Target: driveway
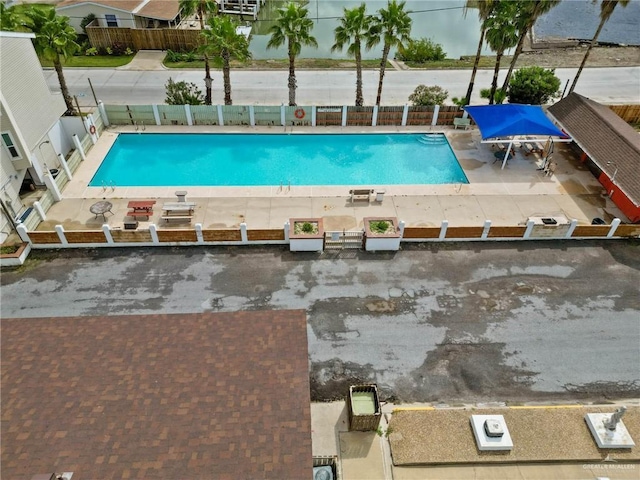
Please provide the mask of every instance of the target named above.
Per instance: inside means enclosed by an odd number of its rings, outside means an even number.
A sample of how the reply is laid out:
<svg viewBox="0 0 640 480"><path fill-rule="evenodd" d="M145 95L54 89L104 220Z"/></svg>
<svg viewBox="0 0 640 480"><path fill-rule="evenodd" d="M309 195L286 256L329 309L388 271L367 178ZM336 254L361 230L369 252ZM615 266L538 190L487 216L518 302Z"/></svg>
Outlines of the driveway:
<svg viewBox="0 0 640 480"><path fill-rule="evenodd" d="M3 318L168 313L302 308L307 311L312 398L319 401L343 396L351 382L377 382L384 398L402 402L423 401L468 402L631 398L640 396L640 242L629 241L585 242L476 243L412 244L395 254L368 254L361 251L319 255L287 252L284 248L216 247L34 251L23 268L1 274L1 313Z"/></svg>

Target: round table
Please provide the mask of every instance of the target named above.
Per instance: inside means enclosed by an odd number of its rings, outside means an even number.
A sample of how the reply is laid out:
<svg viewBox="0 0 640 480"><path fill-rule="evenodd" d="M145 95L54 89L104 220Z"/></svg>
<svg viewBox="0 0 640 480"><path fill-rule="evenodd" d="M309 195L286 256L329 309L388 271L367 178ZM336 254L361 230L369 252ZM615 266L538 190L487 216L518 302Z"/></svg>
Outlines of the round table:
<svg viewBox="0 0 640 480"><path fill-rule="evenodd" d="M111 211L112 207L112 203L108 201L100 201L91 205L90 212L94 214L97 219L98 215L102 215L104 220L106 221L105 214L108 212L114 214Z"/></svg>
<svg viewBox="0 0 640 480"><path fill-rule="evenodd" d="M500 160L498 161L503 161L506 153L505 151L498 151L494 152L494 154L495 159L494 162ZM510 153L507 159L508 160L512 159L513 158L513 154Z"/></svg>

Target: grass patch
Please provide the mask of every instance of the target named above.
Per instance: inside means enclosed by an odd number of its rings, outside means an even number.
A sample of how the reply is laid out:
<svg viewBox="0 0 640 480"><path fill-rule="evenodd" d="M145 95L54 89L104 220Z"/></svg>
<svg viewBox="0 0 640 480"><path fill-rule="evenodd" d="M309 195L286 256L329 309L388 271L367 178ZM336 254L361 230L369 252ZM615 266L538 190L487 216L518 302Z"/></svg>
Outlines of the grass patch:
<svg viewBox="0 0 640 480"><path fill-rule="evenodd" d="M446 59L438 61L432 61L424 63L406 62L405 63L409 68L424 69L472 69L475 61L475 56L463 56L458 59ZM493 68L495 65L495 57L489 56L481 56L479 64L479 68ZM507 60L503 60L503 65Z"/></svg>
<svg viewBox="0 0 640 480"><path fill-rule="evenodd" d="M315 235L319 233L318 222L294 222L294 234L299 235Z"/></svg>
<svg viewBox="0 0 640 480"><path fill-rule="evenodd" d="M9 246L4 246L0 247L0 254L12 254L17 252L20 247L20 245L7 245Z"/></svg>
<svg viewBox="0 0 640 480"><path fill-rule="evenodd" d="M296 70L305 69L355 69L355 61L345 60L321 59L305 59L301 58L296 60L295 66ZM231 69L287 70L289 66L288 59L269 59L267 60L248 60L244 62L231 61ZM193 69L204 69L204 61L184 62L170 62L165 59L163 63L167 68L178 69L184 68ZM380 64L380 60L366 60L361 63L365 69L378 68ZM216 69L222 69L222 63L221 59L216 58L210 60L210 67ZM387 68L392 67L387 63Z"/></svg>
<svg viewBox="0 0 640 480"><path fill-rule="evenodd" d="M381 234L394 233L394 228L392 223L384 220L380 220L376 221L369 221L369 228L372 233Z"/></svg>
<svg viewBox="0 0 640 480"><path fill-rule="evenodd" d="M78 55L66 59L62 59L62 63L63 67L106 67L110 68L122 66L130 63L134 56L134 55L111 56L109 55L100 56L98 55L94 56ZM53 62L40 58L41 67L53 67Z"/></svg>

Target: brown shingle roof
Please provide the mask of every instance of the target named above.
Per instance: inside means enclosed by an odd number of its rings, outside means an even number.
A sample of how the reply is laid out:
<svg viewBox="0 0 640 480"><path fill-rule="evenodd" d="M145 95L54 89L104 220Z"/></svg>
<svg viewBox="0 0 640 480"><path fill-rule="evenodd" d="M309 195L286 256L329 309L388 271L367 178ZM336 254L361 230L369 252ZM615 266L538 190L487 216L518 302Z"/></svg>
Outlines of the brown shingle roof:
<svg viewBox="0 0 640 480"><path fill-rule="evenodd" d="M134 479L302 479L311 477L312 454L306 318L303 310L203 314L123 316L74 318L1 319L2 478L29 478L38 473L74 471L73 480L129 478Z"/></svg>
<svg viewBox="0 0 640 480"><path fill-rule="evenodd" d="M640 135L609 108L574 92L547 109L561 124L577 143L606 174L610 179L617 169L615 182L630 198L636 204L640 204Z"/></svg>
<svg viewBox="0 0 640 480"><path fill-rule="evenodd" d="M80 4L93 3L129 12L133 12L142 5L141 9L133 14L137 16L162 20L174 20L180 11L179 0L150 0L143 6L144 0L64 0L57 4L56 8L66 7Z"/></svg>

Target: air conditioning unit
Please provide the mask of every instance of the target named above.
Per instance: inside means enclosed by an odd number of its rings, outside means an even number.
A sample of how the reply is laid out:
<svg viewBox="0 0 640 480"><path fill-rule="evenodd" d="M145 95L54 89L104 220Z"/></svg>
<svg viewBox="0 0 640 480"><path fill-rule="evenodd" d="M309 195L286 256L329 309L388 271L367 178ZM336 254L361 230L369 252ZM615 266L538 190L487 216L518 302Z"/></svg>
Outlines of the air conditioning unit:
<svg viewBox="0 0 640 480"><path fill-rule="evenodd" d="M313 467L313 480L333 480L333 472L331 466L321 466L317 467Z"/></svg>

